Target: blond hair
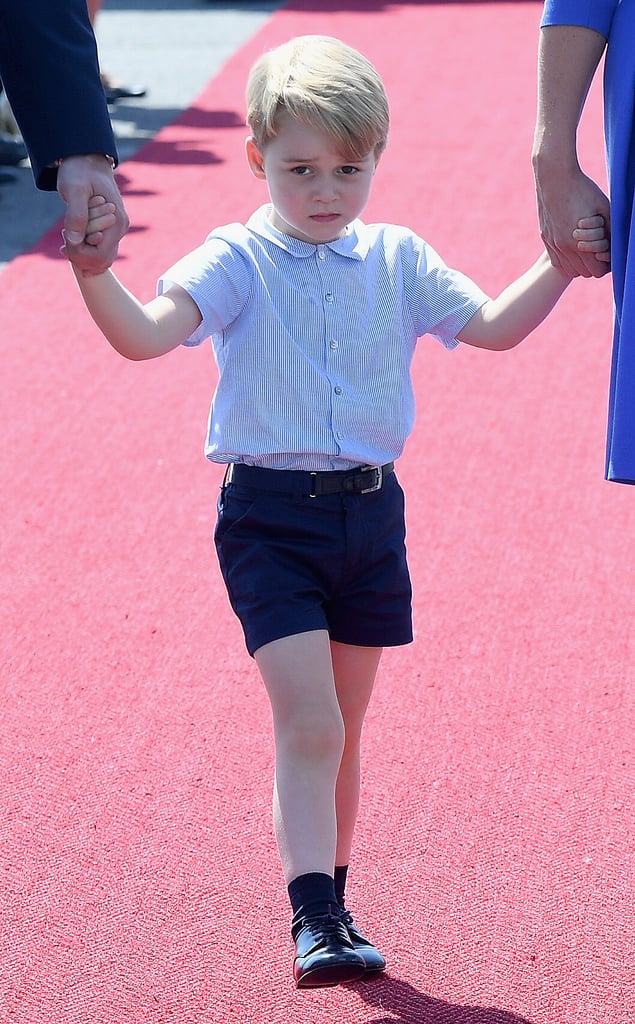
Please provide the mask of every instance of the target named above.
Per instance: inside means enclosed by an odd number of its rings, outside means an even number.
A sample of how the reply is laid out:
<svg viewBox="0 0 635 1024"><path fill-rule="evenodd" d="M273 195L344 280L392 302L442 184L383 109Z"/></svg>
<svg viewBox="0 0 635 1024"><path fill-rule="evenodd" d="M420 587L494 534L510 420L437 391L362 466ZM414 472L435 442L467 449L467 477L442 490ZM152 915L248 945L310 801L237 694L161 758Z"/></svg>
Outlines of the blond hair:
<svg viewBox="0 0 635 1024"><path fill-rule="evenodd" d="M317 35L308 35L295 38L262 56L253 66L247 83L247 122L260 151L276 134L278 116L284 111L308 126L323 132L333 139L339 152L346 158L359 159L374 150L377 156L385 149L389 126L388 102L382 81L372 64L359 52L335 38Z"/></svg>

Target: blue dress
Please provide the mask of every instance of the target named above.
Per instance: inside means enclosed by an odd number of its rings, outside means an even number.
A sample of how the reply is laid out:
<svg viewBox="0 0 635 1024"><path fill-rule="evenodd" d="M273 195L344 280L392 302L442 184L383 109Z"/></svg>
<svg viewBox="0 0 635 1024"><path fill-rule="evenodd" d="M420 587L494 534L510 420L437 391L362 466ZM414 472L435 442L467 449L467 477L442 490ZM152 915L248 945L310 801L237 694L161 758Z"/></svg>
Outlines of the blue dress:
<svg viewBox="0 0 635 1024"><path fill-rule="evenodd" d="M546 0L542 25L575 24L595 29L607 38L604 91L606 144L611 212L611 257L615 314L607 434L606 479L619 482L635 483L635 123L635 0Z"/></svg>

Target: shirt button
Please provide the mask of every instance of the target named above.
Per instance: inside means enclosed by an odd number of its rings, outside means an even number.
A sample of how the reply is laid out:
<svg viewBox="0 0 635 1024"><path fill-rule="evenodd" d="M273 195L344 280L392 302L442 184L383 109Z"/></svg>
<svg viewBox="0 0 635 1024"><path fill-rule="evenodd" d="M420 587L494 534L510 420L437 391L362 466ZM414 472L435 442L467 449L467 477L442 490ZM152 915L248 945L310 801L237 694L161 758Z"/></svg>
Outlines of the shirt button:
<svg viewBox="0 0 635 1024"><path fill-rule="evenodd" d="M333 295L330 291L325 294L325 299L328 303L333 301Z"/></svg>
<svg viewBox="0 0 635 1024"><path fill-rule="evenodd" d="M336 395L340 395L342 394L342 390L341 386L335 386L334 391Z"/></svg>
<svg viewBox="0 0 635 1024"><path fill-rule="evenodd" d="M333 349L337 349L339 345L339 343L336 339L332 339L330 342L330 348Z"/></svg>
<svg viewBox="0 0 635 1024"><path fill-rule="evenodd" d="M318 247L317 254L319 259L323 260L326 258L326 254L324 248L322 247Z"/></svg>

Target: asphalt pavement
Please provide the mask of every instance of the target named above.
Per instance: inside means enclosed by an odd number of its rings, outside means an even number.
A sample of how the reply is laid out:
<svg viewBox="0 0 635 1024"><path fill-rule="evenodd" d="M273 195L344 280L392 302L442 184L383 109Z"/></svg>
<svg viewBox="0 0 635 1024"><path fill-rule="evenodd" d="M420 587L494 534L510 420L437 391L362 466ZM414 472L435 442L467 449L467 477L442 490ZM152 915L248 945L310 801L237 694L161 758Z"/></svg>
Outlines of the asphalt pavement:
<svg viewBox="0 0 635 1024"><path fill-rule="evenodd" d="M115 79L127 85L141 85L147 88L147 96L138 100L122 100L110 108L121 161L128 159L149 139L190 105L209 79L235 50L251 36L281 3L273 0L251 0L230 3L219 0L105 0L96 24L101 67ZM63 204L55 193L40 192L35 188L29 164L25 163L15 168L0 168L12 180L0 184L0 271L15 257L35 244L44 233L58 221L63 211Z"/></svg>

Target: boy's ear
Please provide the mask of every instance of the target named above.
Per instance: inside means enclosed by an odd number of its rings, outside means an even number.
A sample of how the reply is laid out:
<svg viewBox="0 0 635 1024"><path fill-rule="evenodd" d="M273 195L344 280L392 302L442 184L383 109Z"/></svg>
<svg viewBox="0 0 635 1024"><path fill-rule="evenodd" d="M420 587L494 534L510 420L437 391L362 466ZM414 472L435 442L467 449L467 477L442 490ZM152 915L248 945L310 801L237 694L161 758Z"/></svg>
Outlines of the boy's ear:
<svg viewBox="0 0 635 1024"><path fill-rule="evenodd" d="M266 179L263 157L255 142L254 136L250 136L246 139L245 146L245 150L248 163L253 175L259 179Z"/></svg>

